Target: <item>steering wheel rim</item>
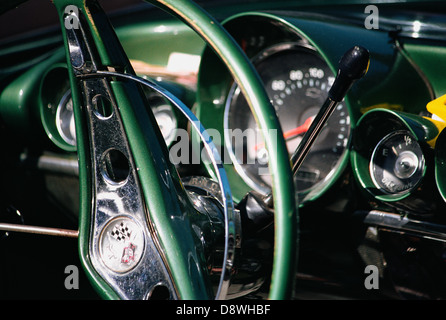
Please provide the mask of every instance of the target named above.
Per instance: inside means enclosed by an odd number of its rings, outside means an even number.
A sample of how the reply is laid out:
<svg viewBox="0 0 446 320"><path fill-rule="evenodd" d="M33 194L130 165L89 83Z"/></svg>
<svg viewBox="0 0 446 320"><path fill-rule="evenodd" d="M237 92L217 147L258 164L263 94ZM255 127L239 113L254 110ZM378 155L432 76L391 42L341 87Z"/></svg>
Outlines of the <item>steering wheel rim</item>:
<svg viewBox="0 0 446 320"><path fill-rule="evenodd" d="M148 0L154 5L164 10L183 21L203 38L213 49L226 65L243 92L263 134L267 150L276 150L270 153L270 170L272 175L275 216L275 245L271 287L269 297L271 299L285 299L289 298L293 289L294 274L297 254L297 209L294 196L294 188L289 159L284 139L275 140L276 136L283 137L279 122L270 103L261 81L248 59L238 46L218 22L197 5L187 0ZM62 24L65 7L73 2L61 1L53 1L58 8ZM108 59L113 60L104 44L101 39L95 39L99 45L105 46L98 51ZM81 187L88 189L90 181L86 174L80 175ZM80 223L80 242L85 241L81 236L83 232L88 233L84 224ZM98 282L97 278L88 263L84 261L92 278ZM80 244L81 258L85 261L87 253L81 254L87 249ZM87 154L80 155L80 166L88 167L86 163L81 163L81 158ZM73 86L77 82L71 74L70 80ZM83 208L88 211L88 203L84 199ZM78 1L80 8L86 4L82 1ZM78 137L83 138L83 133L77 131ZM275 130L276 135L271 135L271 130Z"/></svg>
<svg viewBox="0 0 446 320"><path fill-rule="evenodd" d="M188 0L144 0L157 6L182 20L206 41L228 68L232 76L239 85L262 132L266 147L269 151L269 168L272 176L274 206L275 212L275 245L272 278L269 299L285 299L290 297L293 289L293 280L297 256L297 211L294 194L294 185L291 170L288 170L290 163L284 139L275 139L270 130L276 130L278 138L283 136L279 121L275 114L274 109L259 77L249 60L233 39L218 22L197 5ZM276 149L276 153L270 151Z"/></svg>

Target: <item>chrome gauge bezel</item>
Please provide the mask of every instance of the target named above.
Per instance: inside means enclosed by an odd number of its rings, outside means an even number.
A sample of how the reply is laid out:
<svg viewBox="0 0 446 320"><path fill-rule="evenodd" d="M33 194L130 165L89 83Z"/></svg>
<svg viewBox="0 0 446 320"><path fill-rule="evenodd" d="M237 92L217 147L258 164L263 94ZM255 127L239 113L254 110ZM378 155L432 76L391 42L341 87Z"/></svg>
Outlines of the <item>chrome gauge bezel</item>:
<svg viewBox="0 0 446 320"><path fill-rule="evenodd" d="M43 74L39 86L39 112L43 127L48 138L53 143L59 148L68 152L75 152L77 148L75 137L74 119L73 112L67 109L67 105L71 99L70 86L66 64L60 63L56 63Z"/></svg>
<svg viewBox="0 0 446 320"><path fill-rule="evenodd" d="M228 133L229 127L229 113L231 105L232 100L236 95L240 94L240 89L236 83L234 83L231 88L227 97L225 105L223 122L224 136L224 140L227 151L233 165L239 175L248 186L252 189L256 191L265 195L270 191L270 189L257 183L250 177L242 166L239 162L233 150L232 140Z"/></svg>
<svg viewBox="0 0 446 320"><path fill-rule="evenodd" d="M56 126L58 132L61 137L67 144L71 146L76 147L76 136L74 120L74 111L71 105L71 110L69 110L67 106L71 103L72 104L71 90L68 90L62 97L57 107L55 118Z"/></svg>
<svg viewBox="0 0 446 320"><path fill-rule="evenodd" d="M425 159L422 148L414 135L410 131L406 130L397 130L386 135L378 142L374 148L370 158L369 165L369 173L373 183L379 192L385 195L403 196L410 193L418 187L423 179L426 169ZM375 168L377 158L382 147L390 140L395 137L400 135L408 136L414 142L416 147L419 154L415 156L417 156L418 162L417 166L411 176L404 179L412 178L416 174L418 175L414 177L415 181L411 182L411 186L403 189L399 191L393 191L388 188L383 187L377 180Z"/></svg>

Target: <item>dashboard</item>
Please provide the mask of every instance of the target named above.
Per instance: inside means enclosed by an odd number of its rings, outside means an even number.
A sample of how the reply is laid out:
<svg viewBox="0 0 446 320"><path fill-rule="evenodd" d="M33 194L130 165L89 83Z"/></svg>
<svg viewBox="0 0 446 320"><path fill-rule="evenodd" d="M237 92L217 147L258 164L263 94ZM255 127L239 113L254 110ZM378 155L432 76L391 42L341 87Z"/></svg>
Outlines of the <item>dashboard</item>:
<svg viewBox="0 0 446 320"><path fill-rule="evenodd" d="M337 182L349 163L352 132L361 115L369 110L382 107L398 111L423 112L432 94L417 68L405 56L396 52L387 30L368 30L357 23L346 23L327 14L291 13L249 12L235 15L226 19L223 24L251 60L262 80L280 121L290 156L294 152L326 98L337 71L337 63L345 50L354 45L361 45L370 50L372 59L367 77L356 85L330 118L294 179L300 205L316 200L326 192ZM221 62L190 29L168 20L162 23L129 24L118 21L117 31L137 74L155 80L179 96L196 114L205 127L221 134L216 141L222 155L224 164L233 185L235 199L239 201L250 189L266 196L271 190L270 175L267 168L268 156L255 120L239 89ZM47 60L28 72L33 74L33 82L25 74L3 91L4 101L17 86L24 86L25 93L38 91L38 110L45 133L57 148L72 153L76 148L73 111L71 105L68 76L63 53L60 49ZM188 129L185 121L175 108L155 92L147 91L147 98L168 145L172 148L178 136L178 129ZM28 116L20 110L4 107L2 113L6 123L19 115L25 120ZM342 46L333 44L334 33L343 40ZM144 43L138 40L149 33L149 38ZM412 79L401 86L401 77ZM410 100L406 94L407 90L414 93ZM169 44L164 48L159 45L163 41ZM212 175L211 165L205 168Z"/></svg>
<svg viewBox="0 0 446 320"><path fill-rule="evenodd" d="M224 5L212 2L207 9L218 14L224 27L250 59L262 80L281 125L289 155L293 154L325 100L337 74L338 63L344 52L358 44L370 51L370 65L366 76L354 85L326 123L320 135L294 178L296 197L302 221L303 257L314 258L314 252L323 252L315 259L325 259L330 247L322 248L329 240L340 246L345 245L345 230L354 235L355 253L368 263L383 266L402 259L388 258L385 262L372 256L375 251L364 243L377 240L371 233L377 227L385 234L380 240L385 252L393 257L396 249L414 248L422 240L434 244L424 251L432 258L428 270L444 270L443 254L446 242L446 133L441 132L446 125L446 76L446 13L444 5L421 7L415 3L405 6L380 4L380 25L378 29L365 28L365 5L299 7L291 5L272 11L263 3L251 11L233 8L223 10ZM117 34L137 74L158 84L173 93L189 107L209 131L220 153L236 204L250 191L265 197L271 192L271 180L268 168L268 155L256 121L240 90L222 61L193 31L148 5L138 5L126 13L111 15ZM29 64L28 50L19 43L32 40L26 37L0 43L0 55L17 55L12 65L2 69L0 99L2 127L9 135L20 133L19 154L22 162L35 156L34 169L77 177L76 156L76 136L70 86L64 52L55 29L42 34L41 42L30 45L39 48ZM197 152L201 156L200 139L177 108L156 92L145 89L148 105L153 112L177 168L182 177L200 174L216 178L212 163L205 161L193 162ZM76 194L67 200L55 186L49 190L73 217L77 214ZM394 275L394 280L417 292L425 292L422 285ZM106 117L110 106L98 97L96 104L97 112ZM314 264L303 260L301 274L309 273ZM443 289L428 297L446 297ZM190 145L186 150L180 147L190 136ZM328 263L327 269L342 262ZM395 267L392 272L397 275L401 268ZM332 272L323 270L324 277Z"/></svg>

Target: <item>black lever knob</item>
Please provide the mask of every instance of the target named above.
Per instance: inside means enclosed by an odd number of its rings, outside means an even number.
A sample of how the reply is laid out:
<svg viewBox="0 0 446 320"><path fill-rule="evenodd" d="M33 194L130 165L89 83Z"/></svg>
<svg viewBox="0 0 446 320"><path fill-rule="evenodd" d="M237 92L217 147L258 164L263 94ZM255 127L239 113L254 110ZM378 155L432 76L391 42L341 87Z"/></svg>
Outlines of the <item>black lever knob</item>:
<svg viewBox="0 0 446 320"><path fill-rule="evenodd" d="M355 81L363 77L367 72L369 65L370 60L368 50L362 47L358 46L354 46L344 54L339 63L337 76L335 81L329 91L329 98L337 102L341 102L344 98L346 94L351 87Z"/></svg>

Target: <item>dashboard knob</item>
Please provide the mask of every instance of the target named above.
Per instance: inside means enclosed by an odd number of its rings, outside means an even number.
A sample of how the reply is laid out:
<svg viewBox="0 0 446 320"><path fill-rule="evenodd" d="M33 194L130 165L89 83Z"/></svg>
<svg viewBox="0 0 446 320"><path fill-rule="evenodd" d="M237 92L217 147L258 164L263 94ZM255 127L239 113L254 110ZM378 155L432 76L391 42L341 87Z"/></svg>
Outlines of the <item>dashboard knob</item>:
<svg viewBox="0 0 446 320"><path fill-rule="evenodd" d="M355 81L363 77L367 72L370 62L369 55L369 51L362 47L358 46L354 46L344 54L339 63L337 76L335 81L332 86L329 92L329 96L333 101L339 102L343 100L346 94L351 87Z"/></svg>

